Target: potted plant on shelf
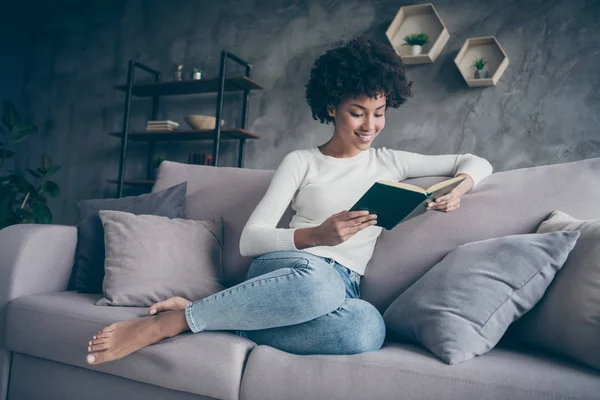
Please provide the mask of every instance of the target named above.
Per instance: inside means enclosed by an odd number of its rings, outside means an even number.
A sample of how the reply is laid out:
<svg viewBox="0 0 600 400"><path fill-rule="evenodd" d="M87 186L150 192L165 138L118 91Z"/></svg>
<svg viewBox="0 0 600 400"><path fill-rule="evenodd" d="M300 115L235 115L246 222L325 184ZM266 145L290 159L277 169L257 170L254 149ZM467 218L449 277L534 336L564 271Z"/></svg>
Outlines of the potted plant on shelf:
<svg viewBox="0 0 600 400"><path fill-rule="evenodd" d="M475 79L480 79L487 78L488 76L488 72L485 68L487 61L486 62L482 56L481 58L475 59L472 65L475 69L475 73L474 75Z"/></svg>
<svg viewBox="0 0 600 400"><path fill-rule="evenodd" d="M202 71L198 68L193 68L192 71L192 80L198 80L202 79Z"/></svg>
<svg viewBox="0 0 600 400"><path fill-rule="evenodd" d="M428 43L428 36L424 33L412 33L414 34L407 35L404 39L405 43L402 46L407 45L411 46L412 55L420 55L422 51L422 46Z"/></svg>

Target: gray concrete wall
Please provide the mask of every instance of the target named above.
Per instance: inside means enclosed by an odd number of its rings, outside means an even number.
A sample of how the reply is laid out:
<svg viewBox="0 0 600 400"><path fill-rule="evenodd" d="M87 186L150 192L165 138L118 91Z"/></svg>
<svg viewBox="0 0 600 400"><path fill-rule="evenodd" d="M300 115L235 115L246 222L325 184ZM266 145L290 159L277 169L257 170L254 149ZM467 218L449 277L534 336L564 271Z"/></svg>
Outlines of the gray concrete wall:
<svg viewBox="0 0 600 400"><path fill-rule="evenodd" d="M30 33L27 26L17 19L12 17L20 12L20 9L13 4L2 5L2 10L7 17L0 24L0 67L0 101L4 100L8 100L13 102L19 111L25 112L22 98L23 93L25 60L30 48ZM5 160L4 171L8 171L15 168L16 157ZM9 147L12 151L19 150L13 147ZM3 136L0 142L5 143ZM0 107L0 115L3 113Z"/></svg>
<svg viewBox="0 0 600 400"><path fill-rule="evenodd" d="M58 223L77 223L75 204L81 199L114 196L116 187L104 181L117 176L119 141L106 133L120 129L123 110L123 93L115 91L112 85L125 82L127 61L133 58L156 68L169 77L176 62L188 66L204 64L207 77L216 75L220 51L226 49L253 63L254 77L266 90L252 95L249 115L250 129L264 138L248 144L246 167L274 169L286 153L296 149L320 144L329 139L333 129L313 121L304 99L304 86L314 59L326 49L363 34L380 40L399 7L410 2L391 0L367 1L362 0L200 1L119 1L111 0L80 2L63 0L63 4L37 10L42 16L34 48L28 55L24 100L42 131L36 144L20 154L20 160L33 162L39 151L45 151L64 169L56 177L64 192L52 205ZM452 37L435 64L408 67L409 78L414 81L414 97L399 109L388 111L387 126L374 145L425 153L474 153L489 159L496 171L600 157L600 2L588 0L475 1L441 0L434 2ZM509 55L510 66L496 87L468 89L452 61L467 37L495 35ZM215 96L165 99L159 116L183 122L183 116L192 113L214 113ZM188 151L210 151L210 146L199 143L169 144L160 147L160 153L175 161L186 161ZM145 163L145 145L131 146L128 177L142 177ZM142 127L151 107L147 100L135 100L132 127ZM228 94L224 118L229 126L237 122L240 96ZM222 165L234 165L235 145L223 146Z"/></svg>

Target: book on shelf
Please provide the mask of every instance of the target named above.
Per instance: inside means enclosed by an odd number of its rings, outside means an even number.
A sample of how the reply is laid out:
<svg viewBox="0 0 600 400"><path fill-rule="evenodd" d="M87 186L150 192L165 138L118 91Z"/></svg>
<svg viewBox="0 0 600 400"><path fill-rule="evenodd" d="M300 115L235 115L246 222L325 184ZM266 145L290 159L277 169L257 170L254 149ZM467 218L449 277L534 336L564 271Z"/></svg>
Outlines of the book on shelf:
<svg viewBox="0 0 600 400"><path fill-rule="evenodd" d="M398 224L418 216L426 212L428 203L450 192L466 178L465 176L459 176L436 184L424 189L417 186L405 183L388 181L378 181L373 184L352 207L349 211L367 210L371 213L377 215L377 225L387 230L391 230Z"/></svg>
<svg viewBox="0 0 600 400"><path fill-rule="evenodd" d="M170 131L175 130L179 128L179 124L173 121L168 120L162 121L153 121L151 120L146 122L146 130L149 131Z"/></svg>
<svg viewBox="0 0 600 400"><path fill-rule="evenodd" d="M146 129L146 131L174 131L178 130L178 128L170 126L147 126Z"/></svg>
<svg viewBox="0 0 600 400"><path fill-rule="evenodd" d="M179 126L179 123L169 120L148 120L147 123L147 125L168 125Z"/></svg>

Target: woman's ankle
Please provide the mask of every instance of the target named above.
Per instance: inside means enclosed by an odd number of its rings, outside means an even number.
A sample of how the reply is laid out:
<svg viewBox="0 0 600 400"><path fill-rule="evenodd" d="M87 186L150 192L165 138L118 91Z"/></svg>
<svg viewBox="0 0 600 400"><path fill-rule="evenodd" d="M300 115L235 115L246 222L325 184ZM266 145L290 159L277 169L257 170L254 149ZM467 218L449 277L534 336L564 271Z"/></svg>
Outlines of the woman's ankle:
<svg viewBox="0 0 600 400"><path fill-rule="evenodd" d="M178 310L174 311L169 311L162 313L155 317L158 325L158 329L160 337L160 340L166 339L172 337L190 330L189 326L187 322L184 310Z"/></svg>

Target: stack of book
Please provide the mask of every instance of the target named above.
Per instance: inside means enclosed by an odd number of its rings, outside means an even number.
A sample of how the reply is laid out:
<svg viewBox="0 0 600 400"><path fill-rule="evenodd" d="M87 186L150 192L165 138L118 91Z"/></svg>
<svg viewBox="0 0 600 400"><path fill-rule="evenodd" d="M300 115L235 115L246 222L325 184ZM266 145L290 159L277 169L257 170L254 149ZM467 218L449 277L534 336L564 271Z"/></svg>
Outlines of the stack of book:
<svg viewBox="0 0 600 400"><path fill-rule="evenodd" d="M147 122L146 131L173 131L179 129L179 123L169 120L151 120Z"/></svg>

